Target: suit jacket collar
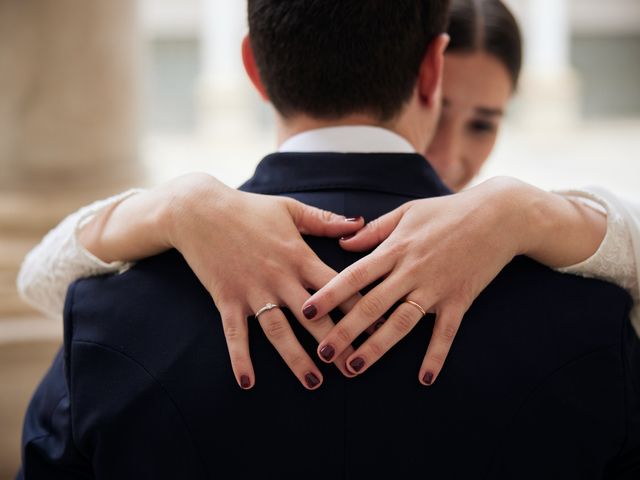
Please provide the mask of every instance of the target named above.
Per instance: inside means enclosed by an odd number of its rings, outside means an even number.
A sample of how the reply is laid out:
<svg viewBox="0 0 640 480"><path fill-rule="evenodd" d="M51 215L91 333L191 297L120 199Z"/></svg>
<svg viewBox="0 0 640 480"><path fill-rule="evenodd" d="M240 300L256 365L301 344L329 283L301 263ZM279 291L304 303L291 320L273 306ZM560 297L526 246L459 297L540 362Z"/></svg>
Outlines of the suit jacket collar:
<svg viewBox="0 0 640 480"><path fill-rule="evenodd" d="M276 194L325 190L363 190L394 194L417 198L421 198L451 194L450 190L444 185L424 156L418 154L402 153L385 153L281 152L269 155L260 162L253 177L240 187L241 190L257 193Z"/></svg>
<svg viewBox="0 0 640 480"><path fill-rule="evenodd" d="M378 126L358 125L344 125L309 130L299 133L287 139L279 148L278 152L328 152L355 153L417 153L407 139L392 131Z"/></svg>

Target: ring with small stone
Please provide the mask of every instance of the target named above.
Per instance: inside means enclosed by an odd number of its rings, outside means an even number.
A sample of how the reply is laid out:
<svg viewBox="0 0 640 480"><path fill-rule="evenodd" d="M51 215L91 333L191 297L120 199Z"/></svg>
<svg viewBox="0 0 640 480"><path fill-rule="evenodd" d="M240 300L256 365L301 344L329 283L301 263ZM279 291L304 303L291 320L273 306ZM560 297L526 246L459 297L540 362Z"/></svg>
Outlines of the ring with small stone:
<svg viewBox="0 0 640 480"><path fill-rule="evenodd" d="M267 303L267 304L258 310L254 315L255 318L258 319L260 315L266 312L276 308L282 308L278 305L273 303Z"/></svg>

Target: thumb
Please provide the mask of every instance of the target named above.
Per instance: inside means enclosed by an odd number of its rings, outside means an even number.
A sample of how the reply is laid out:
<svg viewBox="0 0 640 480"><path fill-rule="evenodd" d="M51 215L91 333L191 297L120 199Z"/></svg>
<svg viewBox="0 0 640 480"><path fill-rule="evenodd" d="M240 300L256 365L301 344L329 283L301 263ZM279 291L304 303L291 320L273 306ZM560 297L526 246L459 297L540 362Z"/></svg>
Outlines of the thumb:
<svg viewBox="0 0 640 480"><path fill-rule="evenodd" d="M288 206L299 233L308 235L337 238L353 234L363 227L365 222L363 217L348 218L328 211L313 207L295 201Z"/></svg>
<svg viewBox="0 0 640 480"><path fill-rule="evenodd" d="M387 239L397 226L406 210L405 208L401 207L372 221L352 236L347 236L340 239L340 244L343 249L356 252L366 251L372 249Z"/></svg>

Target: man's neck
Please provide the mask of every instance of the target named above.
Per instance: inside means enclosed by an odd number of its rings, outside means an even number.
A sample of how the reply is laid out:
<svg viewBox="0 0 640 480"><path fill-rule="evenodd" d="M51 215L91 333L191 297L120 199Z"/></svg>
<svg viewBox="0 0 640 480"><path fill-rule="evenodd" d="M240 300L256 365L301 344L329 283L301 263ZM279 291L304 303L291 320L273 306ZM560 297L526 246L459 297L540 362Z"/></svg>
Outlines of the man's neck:
<svg viewBox="0 0 640 480"><path fill-rule="evenodd" d="M285 120L279 117L277 124L277 135L278 147L291 138L295 136L308 131L332 127L351 126L369 126L383 128L399 135L409 142L417 152L423 152L426 148L420 135L411 135L411 132L401 128L399 123L393 122L386 123L378 121L366 115L353 114L336 120L323 120L301 115L296 116Z"/></svg>

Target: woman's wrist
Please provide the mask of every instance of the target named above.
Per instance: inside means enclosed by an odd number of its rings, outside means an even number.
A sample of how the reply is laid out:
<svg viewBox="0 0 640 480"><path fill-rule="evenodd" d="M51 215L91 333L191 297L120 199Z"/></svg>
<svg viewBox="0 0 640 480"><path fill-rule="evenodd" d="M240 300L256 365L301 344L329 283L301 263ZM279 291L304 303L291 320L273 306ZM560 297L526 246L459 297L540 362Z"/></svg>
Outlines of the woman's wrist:
<svg viewBox="0 0 640 480"><path fill-rule="evenodd" d="M160 229L156 227L161 209L161 205L154 191L144 191L107 207L98 213L77 232L77 240L87 251L100 260L106 263L118 261L128 262L152 255L164 249Z"/></svg>
<svg viewBox="0 0 640 480"><path fill-rule="evenodd" d="M548 192L516 179L504 178L492 179L495 201L505 227L503 231L508 235L513 235L513 244L516 248L516 254L526 255L552 268L564 267L575 264L587 259L596 252L606 233L606 215L579 202L575 202L558 194Z"/></svg>
<svg viewBox="0 0 640 480"><path fill-rule="evenodd" d="M491 230L500 236L497 240L499 247L508 249L510 256L525 255L536 248L540 241L540 230L535 226L545 219L541 212L543 208L544 199L540 197L540 190L512 177L494 177L475 187L480 190L483 205L484 203L487 214L486 221L490 223Z"/></svg>
<svg viewBox="0 0 640 480"><path fill-rule="evenodd" d="M162 243L168 248L176 248L180 249L181 241L187 231L199 221L196 214L205 202L208 210L207 221L213 223L219 223L225 212L229 210L231 201L239 192L227 186L212 176L204 173L192 173L177 178L158 188L158 199L161 206L153 229Z"/></svg>
<svg viewBox="0 0 640 480"><path fill-rule="evenodd" d="M151 190L145 191L109 206L100 212L78 231L78 241L87 251L102 261L108 263L115 261L133 261L156 254L174 247L180 249L181 243L189 234L189 229L197 226L201 219L196 212L203 212L202 208L206 209L207 221L215 222L220 220L231 195L235 191L227 187L212 176L201 173L194 173L177 178Z"/></svg>

